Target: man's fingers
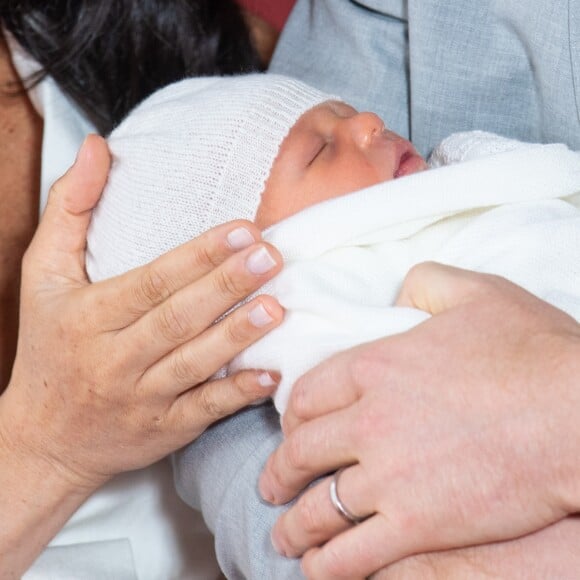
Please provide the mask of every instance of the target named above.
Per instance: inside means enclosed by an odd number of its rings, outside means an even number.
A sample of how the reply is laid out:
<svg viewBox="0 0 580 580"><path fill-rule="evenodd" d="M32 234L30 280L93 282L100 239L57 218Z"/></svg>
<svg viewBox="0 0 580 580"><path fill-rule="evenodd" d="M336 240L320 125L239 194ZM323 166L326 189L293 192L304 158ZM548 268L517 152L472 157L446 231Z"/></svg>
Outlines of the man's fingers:
<svg viewBox="0 0 580 580"><path fill-rule="evenodd" d="M402 553L401 541L406 542L399 534L389 534L389 524L382 515L376 514L367 520L338 535L323 546L309 551L303 556L302 565L303 570L308 578L317 579L338 580L365 579L376 571L382 569L389 563L396 561L407 554Z"/></svg>
<svg viewBox="0 0 580 580"><path fill-rule="evenodd" d="M485 290L487 282L491 283L495 277L482 274L476 274L470 271L433 262L424 262L413 267L406 276L396 302L397 306L416 308L435 315L454 307L469 302L481 294Z"/></svg>
<svg viewBox="0 0 580 580"><path fill-rule="evenodd" d="M217 268L235 253L243 250L260 241L262 235L253 223L240 220L218 226L161 256L148 264L130 271L113 279L100 283L98 299L117 306L114 311L114 323L117 328L128 325L166 300L175 293L199 280Z"/></svg>
<svg viewBox="0 0 580 580"><path fill-rule="evenodd" d="M201 336L174 350L145 373L140 383L147 389L169 394L174 397L205 381L239 353L279 324L283 318L283 309L271 296L262 296L242 306L208 330Z"/></svg>
<svg viewBox="0 0 580 580"><path fill-rule="evenodd" d="M289 510L280 516L272 532L272 541L278 552L287 557L301 557L307 550L325 543L337 535L351 528L353 524L340 514L331 502L330 489L334 475L326 478L305 492ZM365 517L374 511L372 496L367 488L363 470L360 466L355 465L341 472L337 485L337 495L350 512L358 517Z"/></svg>
<svg viewBox="0 0 580 580"><path fill-rule="evenodd" d="M328 359L307 373L296 382L292 389L287 409L282 418L282 428L285 436L289 435L301 424L326 414L348 407L356 402L360 396L360 391L356 390L358 372L361 365L366 364L359 358L360 350L355 348Z"/></svg>
<svg viewBox="0 0 580 580"><path fill-rule="evenodd" d="M110 165L110 157L105 140L96 135L89 135L81 147L75 162L65 175L54 184L49 194L47 206L35 236L27 253L26 260L35 264L35 268L29 268L29 275L44 276L48 273L75 283L86 283L85 265L85 255L86 237L92 211L99 200L106 181Z"/></svg>
<svg viewBox="0 0 580 580"><path fill-rule="evenodd" d="M259 484L260 493L265 500L271 503L282 504L292 499L314 479L341 466L354 463L356 459L352 442L357 439L352 432L352 428L355 423L353 419L353 407L326 415L302 425L290 435L270 457L260 477Z"/></svg>

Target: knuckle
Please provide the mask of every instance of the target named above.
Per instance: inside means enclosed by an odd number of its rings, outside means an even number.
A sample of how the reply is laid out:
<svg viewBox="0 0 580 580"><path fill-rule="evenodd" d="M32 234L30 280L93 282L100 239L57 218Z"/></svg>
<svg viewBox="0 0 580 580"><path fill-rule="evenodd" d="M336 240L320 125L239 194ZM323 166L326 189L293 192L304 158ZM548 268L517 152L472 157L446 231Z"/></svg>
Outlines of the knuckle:
<svg viewBox="0 0 580 580"><path fill-rule="evenodd" d="M187 384L196 385L206 379L202 374L200 365L193 354L186 355L183 350L178 350L171 359L171 370L173 378L180 384Z"/></svg>
<svg viewBox="0 0 580 580"><path fill-rule="evenodd" d="M303 441L303 439L300 435L300 431L296 431L286 442L286 452L285 456L287 465L292 471L301 470L305 467L304 451L305 447Z"/></svg>
<svg viewBox="0 0 580 580"><path fill-rule="evenodd" d="M162 302L172 294L172 289L169 280L154 267L149 265L145 270L139 280L139 282L135 289L137 300L147 305L155 305Z"/></svg>
<svg viewBox="0 0 580 580"><path fill-rule="evenodd" d="M245 395L251 395L255 392L255 388L254 373L248 372L239 372L231 377L235 390Z"/></svg>
<svg viewBox="0 0 580 580"><path fill-rule="evenodd" d="M245 294L244 290L235 278L231 274L231 273L225 270L217 271L214 279L215 289L218 294L226 297L227 298L239 298Z"/></svg>
<svg viewBox="0 0 580 580"><path fill-rule="evenodd" d="M193 259L194 263L201 267L205 269L213 269L220 265L222 260L217 256L215 256L205 244L194 246L193 250Z"/></svg>
<svg viewBox="0 0 580 580"><path fill-rule="evenodd" d="M295 507L302 530L302 531L308 535L315 535L321 528L323 519L320 507L321 503L313 498L312 494L306 493L299 499Z"/></svg>
<svg viewBox="0 0 580 580"><path fill-rule="evenodd" d="M390 337L389 347L386 349L381 341L365 345L353 352L347 369L349 381L354 389L356 395L359 399L366 393L382 388L397 366L399 354L399 346L396 337Z"/></svg>
<svg viewBox="0 0 580 580"><path fill-rule="evenodd" d="M218 419L222 417L226 414L223 408L215 399L212 395L210 389L205 388L200 391L199 398L199 405L203 414L211 420Z"/></svg>
<svg viewBox="0 0 580 580"><path fill-rule="evenodd" d="M364 449L386 435L393 435L388 430L394 428L393 424L385 425L385 418L375 405L365 405L357 414L353 423L350 427L352 442L359 449Z"/></svg>
<svg viewBox="0 0 580 580"><path fill-rule="evenodd" d="M308 413L307 391L304 384L303 379L299 379L293 388L290 397L288 408L292 409L293 412L297 418L302 419L307 417Z"/></svg>
<svg viewBox="0 0 580 580"><path fill-rule="evenodd" d="M345 562L343 552L331 542L330 542L324 546L321 553L324 557L322 562L329 577L336 578L348 578L349 576L345 576L345 573L349 567L349 562Z"/></svg>
<svg viewBox="0 0 580 580"><path fill-rule="evenodd" d="M174 305L170 301L160 308L159 314L155 317L156 332L164 339L170 342L183 341L188 337L189 327L186 323L184 316L178 314Z"/></svg>
<svg viewBox="0 0 580 580"><path fill-rule="evenodd" d="M268 473L268 478L270 483L274 489L279 490L284 487L283 485L283 481L280 470L280 466L281 464L280 460L281 452L279 447L273 454L268 461L266 469Z"/></svg>
<svg viewBox="0 0 580 580"><path fill-rule="evenodd" d="M224 328L225 339L228 344L235 345L244 345L249 341L250 335L248 325L244 325L237 317L231 317L226 320Z"/></svg>

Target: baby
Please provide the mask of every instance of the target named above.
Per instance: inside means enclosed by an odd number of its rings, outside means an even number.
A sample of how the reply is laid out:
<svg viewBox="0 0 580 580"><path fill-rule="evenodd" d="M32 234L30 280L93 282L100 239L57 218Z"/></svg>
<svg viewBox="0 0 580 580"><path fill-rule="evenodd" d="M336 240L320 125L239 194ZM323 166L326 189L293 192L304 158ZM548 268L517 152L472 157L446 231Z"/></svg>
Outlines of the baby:
<svg viewBox="0 0 580 580"><path fill-rule="evenodd" d="M137 107L108 138L115 162L103 197L95 212L88 239L87 272L93 281L117 275L147 262L216 225L239 217L255 221L286 258L283 272L263 290L276 296L287 311L284 323L233 361L229 368L266 368L281 371L282 381L275 398L277 409L283 411L293 381L309 368L339 350L406 329L428 318L424 312L392 307L403 277L413 264L430 259L507 276L528 289L577 315L576 281L580 254L562 260L563 254L576 252L580 218L576 206L558 199L580 190L579 157L560 146L533 146L499 138L459 136L437 151L438 164L472 158L463 167L455 165L423 173L427 166L409 141L387 130L381 120L373 113L360 113L342 101L292 79L273 75L250 75L246 77L189 79L161 90ZM535 200L535 207L523 211L518 204Z"/></svg>
<svg viewBox="0 0 580 580"><path fill-rule="evenodd" d="M292 79L276 75L257 74L238 77L188 79L160 90L135 109L108 138L114 164L101 204L96 212L90 239L88 269L94 280L107 278L148 262L159 255L217 225L238 218L250 219L263 229L312 204L375 184L425 169L427 165L408 141L385 129L383 122L373 113L360 113L336 98ZM120 234L126 243L118 244Z"/></svg>

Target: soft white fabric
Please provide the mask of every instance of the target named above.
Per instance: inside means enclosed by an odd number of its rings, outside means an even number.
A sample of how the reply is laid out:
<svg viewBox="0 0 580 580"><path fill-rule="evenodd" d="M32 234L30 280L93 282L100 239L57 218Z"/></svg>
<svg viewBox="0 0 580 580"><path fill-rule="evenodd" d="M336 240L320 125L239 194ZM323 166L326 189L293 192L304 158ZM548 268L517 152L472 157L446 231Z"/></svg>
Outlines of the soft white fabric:
<svg viewBox="0 0 580 580"><path fill-rule="evenodd" d="M214 580L220 576L214 556L213 540L198 513L187 506L175 495L172 470L169 461L162 461L148 468L118 476L92 496L72 517L29 571L23 576L24 580L49 579L148 580Z"/></svg>
<svg viewBox="0 0 580 580"><path fill-rule="evenodd" d="M500 273L577 317L577 288L580 256L578 208L562 199L580 190L580 157L562 145L530 145L480 132L455 134L438 147L431 162L436 169L390 182L314 206L269 229L264 236L282 252L286 264L281 274L261 291L275 295L286 309L285 323L237 357L228 369L257 368L280 370L283 379L274 399L278 410L284 410L292 383L304 372L327 357L348 347L407 329L428 317L422 311L392 307L403 278L412 265L425 260L433 260L482 271ZM197 219L190 220L189 208L197 208L196 191L183 184L181 189L163 188L140 195L141 189L126 182L126 191L111 183L103 206L95 212L89 243L89 270L94 277L114 275L146 262L200 233Z"/></svg>
<svg viewBox="0 0 580 580"><path fill-rule="evenodd" d="M574 194L580 190L580 156L561 145L526 145L484 133L457 134L442 143L435 153L434 164L465 161L375 186L363 191L316 205L270 228L263 236L283 253L286 267L263 291L275 295L287 310L284 323L235 359L230 366L230 371L246 368L279 369L283 378L275 397L276 408L283 413L294 380L332 354L355 345L409 329L428 317L423 311L392 306L405 275L413 265L429 259L469 269L502 275L580 319L580 196Z"/></svg>
<svg viewBox="0 0 580 580"><path fill-rule="evenodd" d="M208 580L219 577L219 570L215 558L212 538L199 513L183 503L175 492L170 464L166 460L148 468L118 476L92 496L75 514L49 545L37 561L24 576L24 580L75 580L82 579L117 580ZM31 94L33 103L44 119L41 190L41 211L45 205L49 187L72 163L85 136L94 129L71 102L62 94L52 79L46 79ZM26 78L38 65L11 40L13 60L21 77Z"/></svg>
<svg viewBox="0 0 580 580"><path fill-rule="evenodd" d="M235 219L253 219L267 179L282 142L290 129L304 112L333 97L292 79L276 75L253 74L239 77L190 78L176 83L156 92L130 113L108 139L114 162L103 196L95 212L88 237L87 270L92 281L108 278L149 262L162 253L220 224ZM127 248L135 246L138 252L119 251L118 236L121 229L124 239L131 238Z"/></svg>

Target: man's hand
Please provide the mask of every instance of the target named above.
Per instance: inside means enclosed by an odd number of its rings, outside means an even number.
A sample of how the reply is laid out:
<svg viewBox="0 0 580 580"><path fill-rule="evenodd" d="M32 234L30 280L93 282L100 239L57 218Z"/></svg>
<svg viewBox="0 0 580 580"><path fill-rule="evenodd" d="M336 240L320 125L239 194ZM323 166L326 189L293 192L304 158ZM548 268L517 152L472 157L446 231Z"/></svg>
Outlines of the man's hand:
<svg viewBox="0 0 580 580"><path fill-rule="evenodd" d="M580 441L580 328L576 321L501 278L426 263L412 270L405 283L398 304L426 310L435 316L410 331L341 353L307 374L295 386L282 426L287 438L267 464L259 485L265 500L284 504L314 479L343 466L349 466L340 477L339 496L352 513L370 518L354 528L339 515L329 501L330 477L311 487L277 523L272 538L279 551L290 556L304 555L303 567L310 578L362 578L406 556L518 537L556 522L580 507L579 471Z"/></svg>

